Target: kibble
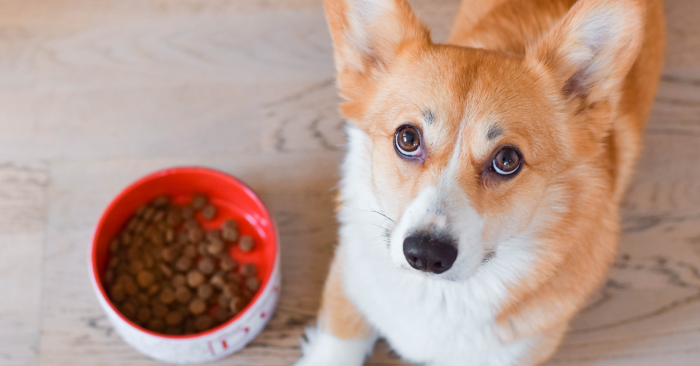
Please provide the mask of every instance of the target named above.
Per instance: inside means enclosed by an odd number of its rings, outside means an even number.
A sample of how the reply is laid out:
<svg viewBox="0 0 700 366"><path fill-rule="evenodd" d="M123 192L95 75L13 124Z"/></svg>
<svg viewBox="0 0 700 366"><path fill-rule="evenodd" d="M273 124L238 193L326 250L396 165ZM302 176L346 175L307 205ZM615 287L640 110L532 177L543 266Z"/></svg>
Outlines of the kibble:
<svg viewBox="0 0 700 366"><path fill-rule="evenodd" d="M171 277L173 274L173 272L171 268L164 263L160 263L159 266L160 272L167 277Z"/></svg>
<svg viewBox="0 0 700 366"><path fill-rule="evenodd" d="M215 312L214 317L214 319L218 322L223 322L231 318L231 314L229 312L225 307L221 306L220 307L219 306Z"/></svg>
<svg viewBox="0 0 700 366"><path fill-rule="evenodd" d="M203 237L203 231L198 227L194 226L188 229L188 239L192 242L196 242L200 241Z"/></svg>
<svg viewBox="0 0 700 366"><path fill-rule="evenodd" d="M235 221L231 220L227 220L222 223L222 238L227 241L234 242L238 240L238 225Z"/></svg>
<svg viewBox="0 0 700 366"><path fill-rule="evenodd" d="M241 237L239 241L239 245L240 249L244 252L249 252L253 250L254 242L252 237L250 236L245 235Z"/></svg>
<svg viewBox="0 0 700 366"><path fill-rule="evenodd" d="M121 240L122 243L127 246L131 243L131 236L128 232L124 232L122 235Z"/></svg>
<svg viewBox="0 0 700 366"><path fill-rule="evenodd" d="M185 220L189 220L193 218L194 216L194 211L192 207L183 207L181 211L182 219Z"/></svg>
<svg viewBox="0 0 700 366"><path fill-rule="evenodd" d="M226 218L220 227L205 230L199 220L211 221L222 214L205 195L195 194L187 206L178 206L165 195L157 196L147 204L143 205L124 223L123 229L108 244L108 264L103 277L109 298L126 318L154 332L173 335L190 334L205 331L230 319L245 308L261 286L261 282L257 277L257 265L250 263L239 263L230 255L229 246L238 244L243 252L256 251L253 237L240 235L238 222ZM198 220L195 216L195 211L201 214Z"/></svg>
<svg viewBox="0 0 700 366"><path fill-rule="evenodd" d="M147 207L142 216L143 220L147 222L150 221L155 214L155 208L148 206L150 207Z"/></svg>
<svg viewBox="0 0 700 366"><path fill-rule="evenodd" d="M178 311L172 311L167 314L165 318L165 322L169 325L173 326L182 323L183 317L183 315Z"/></svg>
<svg viewBox="0 0 700 366"><path fill-rule="evenodd" d="M141 271L137 276L137 281L142 288L146 288L150 286L153 282L155 279L152 273L148 271Z"/></svg>
<svg viewBox="0 0 700 366"><path fill-rule="evenodd" d="M167 305L171 304L175 299L175 293L171 288L167 287L160 292L159 299L163 304Z"/></svg>
<svg viewBox="0 0 700 366"><path fill-rule="evenodd" d="M169 226L175 226L179 224L182 220L182 216L181 211L177 208L172 208L169 212L166 220Z"/></svg>
<svg viewBox="0 0 700 366"><path fill-rule="evenodd" d="M173 262L176 258L177 260L177 249L173 247L167 247L162 249L161 254L161 259L166 262Z"/></svg>
<svg viewBox="0 0 700 366"><path fill-rule="evenodd" d="M203 316L198 316L195 321L195 326L198 331L203 331L211 328L213 323L213 322L212 318L206 315L201 315Z"/></svg>
<svg viewBox="0 0 700 366"><path fill-rule="evenodd" d="M215 266L213 261L209 258L203 258L199 261L198 266L199 272L209 275L213 273L215 269Z"/></svg>
<svg viewBox="0 0 700 366"><path fill-rule="evenodd" d="M222 238L222 233L220 229L212 229L208 231L207 231L206 235L205 235L208 241L217 240L215 239L221 240Z"/></svg>
<svg viewBox="0 0 700 366"><path fill-rule="evenodd" d="M226 278L229 282L237 284L241 284L242 282L242 275L239 274L235 272L230 272L226 273Z"/></svg>
<svg viewBox="0 0 700 366"><path fill-rule="evenodd" d="M237 296L231 299L230 304L229 304L231 312L235 314L239 313L245 306L244 300L241 296Z"/></svg>
<svg viewBox="0 0 700 366"><path fill-rule="evenodd" d="M181 287L179 286L184 286L187 282L185 275L180 274L176 274L178 275L173 276L171 282L172 286L176 288Z"/></svg>
<svg viewBox="0 0 700 366"><path fill-rule="evenodd" d="M208 300L214 293L213 287L205 283L200 285L197 289L197 296L203 300Z"/></svg>
<svg viewBox="0 0 700 366"><path fill-rule="evenodd" d="M163 332L165 325L162 319L158 318L154 318L149 321L147 327L150 330L154 332L161 333Z"/></svg>
<svg viewBox="0 0 700 366"><path fill-rule="evenodd" d="M170 326L166 326L164 333L168 335L178 335L182 334L181 329L178 325L174 325Z"/></svg>
<svg viewBox="0 0 700 366"><path fill-rule="evenodd" d="M183 286L178 287L175 292L175 296L177 301L184 304L184 303L188 303L192 296L191 292L188 288L183 285Z"/></svg>
<svg viewBox="0 0 700 366"><path fill-rule="evenodd" d="M249 277L246 281L246 287L250 290L254 292L258 290L260 286L260 280L255 277Z"/></svg>
<svg viewBox="0 0 700 366"><path fill-rule="evenodd" d="M225 271L231 271L236 269L238 265L238 263L233 259L230 257L226 256L222 258L221 259L219 263L220 268Z"/></svg>
<svg viewBox="0 0 700 366"><path fill-rule="evenodd" d="M132 246L134 247L129 248L127 252L127 258L130 260L137 260L140 256L141 253L140 252L138 247L136 246Z"/></svg>
<svg viewBox="0 0 700 366"><path fill-rule="evenodd" d="M243 276L250 277L255 276L257 273L257 267L255 264L249 263L248 264L244 264L241 268L241 272Z"/></svg>
<svg viewBox="0 0 700 366"><path fill-rule="evenodd" d="M184 329L184 333L187 334L196 333L197 331L197 329L195 325L195 320L191 318L187 318L185 321Z"/></svg>
<svg viewBox="0 0 700 366"><path fill-rule="evenodd" d="M223 293L218 297L217 301L220 308L228 308L231 300L231 296Z"/></svg>
<svg viewBox="0 0 700 366"><path fill-rule="evenodd" d="M126 282L124 286L126 294L133 296L138 294L139 290L136 284L131 277L129 277L129 281Z"/></svg>
<svg viewBox="0 0 700 366"><path fill-rule="evenodd" d="M209 256L209 252L207 248L207 244L203 242L197 245L197 251L200 255L204 257Z"/></svg>
<svg viewBox="0 0 700 366"><path fill-rule="evenodd" d="M110 294L113 301L117 303L120 303L124 301L126 297L126 293L123 286L116 285L111 288L111 290Z"/></svg>
<svg viewBox="0 0 700 366"><path fill-rule="evenodd" d="M118 239L114 239L111 243L110 246L110 250L112 254L116 253L119 249L119 241Z"/></svg>
<svg viewBox="0 0 700 366"><path fill-rule="evenodd" d="M212 239L211 238L207 247L207 251L213 256L217 256L221 254L224 248L224 244L220 239L216 238Z"/></svg>
<svg viewBox="0 0 700 366"><path fill-rule="evenodd" d="M135 230L135 233L140 234L145 230L146 226L147 225L145 221L140 221L138 225Z"/></svg>
<svg viewBox="0 0 700 366"><path fill-rule="evenodd" d="M241 292L240 285L237 283L228 283L222 290L222 294L228 297L233 297L238 296Z"/></svg>
<svg viewBox="0 0 700 366"><path fill-rule="evenodd" d="M127 230L131 232L135 232L137 227L140 225L141 221L136 217L133 217L129 222L127 226Z"/></svg>
<svg viewBox="0 0 700 366"><path fill-rule="evenodd" d="M153 284L148 288L147 293L148 296L152 296L156 294L160 290L160 286L156 284Z"/></svg>
<svg viewBox="0 0 700 366"><path fill-rule="evenodd" d="M200 272L196 270L193 270L187 273L187 284L192 288L196 288L205 281L205 276Z"/></svg>
<svg viewBox="0 0 700 366"><path fill-rule="evenodd" d="M191 204L192 208L196 209L194 210L199 210L203 209L207 202L208 201L206 196L202 194L195 194L192 199Z"/></svg>
<svg viewBox="0 0 700 366"><path fill-rule="evenodd" d="M226 282L223 275L217 274L213 276L212 276L209 282L213 286L218 289L223 289L225 285L226 287Z"/></svg>
<svg viewBox="0 0 700 366"><path fill-rule="evenodd" d="M153 315L157 318L164 318L168 313L168 307L166 306L162 303L158 301L154 301L152 304Z"/></svg>
<svg viewBox="0 0 700 366"><path fill-rule="evenodd" d="M144 254L143 259L144 266L146 269L150 269L154 267L155 262L152 256L147 254Z"/></svg>
<svg viewBox="0 0 700 366"><path fill-rule="evenodd" d="M192 258L184 256L183 256L179 258L175 264L175 268L180 271L183 272L188 271L192 265Z"/></svg>
<svg viewBox="0 0 700 366"><path fill-rule="evenodd" d="M238 229L238 224L235 220L227 219L222 222L222 229L225 230L229 229L236 230Z"/></svg>
<svg viewBox="0 0 700 366"><path fill-rule="evenodd" d="M152 200L152 204L154 207L161 208L169 204L170 201L167 195L158 195Z"/></svg>
<svg viewBox="0 0 700 366"><path fill-rule="evenodd" d="M189 305L189 309L192 314L197 315L201 314L202 313L206 310L207 306L207 305L202 299L196 298Z"/></svg>
<svg viewBox="0 0 700 366"><path fill-rule="evenodd" d="M146 239L142 236L136 236L132 239L132 243L131 245L138 248L145 244Z"/></svg>
<svg viewBox="0 0 700 366"><path fill-rule="evenodd" d="M110 283L113 281L114 277L114 270L111 268L109 268L106 272L105 276L105 280L109 283Z"/></svg>
<svg viewBox="0 0 700 366"><path fill-rule="evenodd" d="M183 256L190 257L188 258L193 258L197 256L197 247L194 245L187 245L183 251Z"/></svg>
<svg viewBox="0 0 700 366"><path fill-rule="evenodd" d="M133 320L135 319L136 313L136 308L132 303L128 302L127 301L120 309L121 313L127 318Z"/></svg>
<svg viewBox="0 0 700 366"><path fill-rule="evenodd" d="M154 222L162 222L165 218L165 212L161 210L158 210L154 216L153 219Z"/></svg>
<svg viewBox="0 0 700 366"><path fill-rule="evenodd" d="M138 312L137 317L138 321L142 324L144 324L148 322L151 318L151 310L146 307L142 307Z"/></svg>
<svg viewBox="0 0 700 366"><path fill-rule="evenodd" d="M142 271L144 267L144 263L139 260L133 260L130 265L129 270L132 274L136 275Z"/></svg>
<svg viewBox="0 0 700 366"><path fill-rule="evenodd" d="M201 212L203 217L207 220L211 220L215 217L217 212L215 206L211 205L206 205L202 210Z"/></svg>

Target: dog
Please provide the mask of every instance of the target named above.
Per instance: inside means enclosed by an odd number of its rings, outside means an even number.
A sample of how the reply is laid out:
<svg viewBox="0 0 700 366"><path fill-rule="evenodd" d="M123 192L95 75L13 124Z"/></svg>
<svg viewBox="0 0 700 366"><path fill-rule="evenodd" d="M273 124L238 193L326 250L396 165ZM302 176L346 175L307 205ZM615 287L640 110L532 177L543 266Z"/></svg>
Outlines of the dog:
<svg viewBox="0 0 700 366"><path fill-rule="evenodd" d="M381 336L402 359L420 365L538 365L549 359L559 346L570 321L604 279L615 254L619 231L619 206L640 150L643 127L651 107L661 69L663 49L663 12L661 0L463 0L448 44L436 44L405 0L325 0L325 8L333 41L338 87L343 100L339 111L347 119L348 150L343 164L338 200L339 242L324 289L317 327L308 329L297 366L361 366Z"/></svg>

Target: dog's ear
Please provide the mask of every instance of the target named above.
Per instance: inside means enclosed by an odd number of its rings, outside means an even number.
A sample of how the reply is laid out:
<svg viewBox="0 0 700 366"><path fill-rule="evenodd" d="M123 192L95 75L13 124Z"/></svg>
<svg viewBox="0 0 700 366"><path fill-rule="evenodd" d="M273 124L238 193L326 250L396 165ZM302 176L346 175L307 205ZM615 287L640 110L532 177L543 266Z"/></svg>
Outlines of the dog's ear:
<svg viewBox="0 0 700 366"><path fill-rule="evenodd" d="M579 0L556 26L538 42L528 49L527 59L553 75L559 91L564 98L576 101L581 109L598 102L617 103L622 86L639 52L643 38L643 26L644 12L639 0Z"/></svg>
<svg viewBox="0 0 700 366"><path fill-rule="evenodd" d="M325 7L335 50L335 60L341 94L346 100L353 101L362 97L363 85L372 78L380 77L403 46L410 42L430 42L429 33L425 27L416 17L406 0L325 0Z"/></svg>

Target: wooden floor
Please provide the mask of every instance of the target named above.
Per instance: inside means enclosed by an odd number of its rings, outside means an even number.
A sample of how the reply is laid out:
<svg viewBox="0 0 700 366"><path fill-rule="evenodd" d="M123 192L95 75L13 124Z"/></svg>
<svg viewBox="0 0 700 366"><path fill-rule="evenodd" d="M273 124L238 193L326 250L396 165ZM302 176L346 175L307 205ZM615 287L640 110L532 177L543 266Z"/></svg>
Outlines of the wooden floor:
<svg viewBox="0 0 700 366"><path fill-rule="evenodd" d="M0 365L157 365L132 349L112 331L89 285L86 254L98 215L117 192L133 180L156 169L180 165L205 165L236 174L258 191L277 219L283 247L283 292L278 311L266 330L242 352L215 364L249 366L291 365L300 353L298 341L304 327L313 323L336 232L331 192L336 182L345 139L338 113L330 41L320 0L1 0L0 5ZM646 135L645 148L624 207L620 255L606 284L573 323L573 328L550 365L642 366L700 365L700 20L700 0L666 0L665 5L668 22L666 65ZM445 39L458 0L414 0L415 7L433 28L436 40ZM381 343L369 365L403 365Z"/></svg>

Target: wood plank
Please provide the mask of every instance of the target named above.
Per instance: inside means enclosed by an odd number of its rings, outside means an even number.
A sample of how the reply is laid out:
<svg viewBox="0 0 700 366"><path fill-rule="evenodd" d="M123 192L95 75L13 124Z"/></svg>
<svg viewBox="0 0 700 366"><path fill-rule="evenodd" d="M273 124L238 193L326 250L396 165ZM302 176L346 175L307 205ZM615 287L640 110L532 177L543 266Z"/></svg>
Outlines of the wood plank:
<svg viewBox="0 0 700 366"><path fill-rule="evenodd" d="M36 365L39 345L40 329L41 270L44 239L43 225L46 215L48 175L45 164L20 164L13 162L0 163L0 295L0 365Z"/></svg>

